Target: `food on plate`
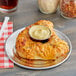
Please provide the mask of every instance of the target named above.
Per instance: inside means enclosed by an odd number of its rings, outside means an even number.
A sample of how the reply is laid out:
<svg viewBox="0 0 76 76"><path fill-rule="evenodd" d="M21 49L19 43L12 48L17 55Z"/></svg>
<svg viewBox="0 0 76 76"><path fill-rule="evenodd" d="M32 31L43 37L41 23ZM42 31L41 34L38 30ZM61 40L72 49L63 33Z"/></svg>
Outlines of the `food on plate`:
<svg viewBox="0 0 76 76"><path fill-rule="evenodd" d="M62 59L66 57L69 51L69 47L66 41L63 40L58 37L53 28L53 26L54 26L52 22L47 20L41 20L27 27L22 31L20 32L16 39L16 44L15 48L16 46L16 51L19 57L24 59L28 59L30 63L30 60L33 60L33 64L32 62L33 65L35 61L36 64L36 61L34 60L46 60L44 61L49 60L55 62L53 61L57 62L54 64L58 63L59 59ZM41 27L46 29L46 27L49 32L50 29L51 33L51 34L49 38L48 37L48 36L44 38L48 38L49 39L45 42L32 40L29 34L29 31L31 35L32 31L35 31L39 29L40 27L41 29ZM29 30L36 27L37 25L37 29L35 29L31 31ZM46 33L48 34L48 32ZM37 34L39 34L38 32ZM49 30L48 29L49 27Z"/></svg>
<svg viewBox="0 0 76 76"><path fill-rule="evenodd" d="M32 39L37 40L44 40L49 39L51 35L51 31L48 27L40 25L35 25L37 26L32 26L29 30L29 34Z"/></svg>

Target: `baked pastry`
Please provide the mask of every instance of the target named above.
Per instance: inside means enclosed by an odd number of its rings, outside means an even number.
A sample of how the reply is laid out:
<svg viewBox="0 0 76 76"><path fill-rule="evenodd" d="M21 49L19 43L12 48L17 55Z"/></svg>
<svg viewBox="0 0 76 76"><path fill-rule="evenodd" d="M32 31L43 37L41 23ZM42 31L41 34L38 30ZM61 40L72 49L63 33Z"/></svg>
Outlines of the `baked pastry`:
<svg viewBox="0 0 76 76"><path fill-rule="evenodd" d="M66 41L60 39L56 34L53 28L53 23L49 21L45 20L41 20L27 27L22 31L20 32L16 40L16 51L20 57L26 59L41 60L55 60L62 57L63 56L64 57L69 51L69 47L67 43L68 42L64 42ZM51 31L51 36L48 40L48 41L44 43L42 42L38 42L31 39L29 35L29 31L30 27L35 26L37 25L42 25L48 27Z"/></svg>

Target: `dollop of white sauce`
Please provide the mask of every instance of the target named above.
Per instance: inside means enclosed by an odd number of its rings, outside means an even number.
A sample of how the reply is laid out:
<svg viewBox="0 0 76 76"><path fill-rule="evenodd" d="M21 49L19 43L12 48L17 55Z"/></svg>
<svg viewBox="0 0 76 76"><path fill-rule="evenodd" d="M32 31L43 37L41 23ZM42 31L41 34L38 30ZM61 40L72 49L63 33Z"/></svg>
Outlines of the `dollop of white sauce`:
<svg viewBox="0 0 76 76"><path fill-rule="evenodd" d="M31 32L31 36L36 39L47 39L49 37L50 33L50 32L49 28L46 27L41 25L37 25L37 26L32 27L31 31L29 32Z"/></svg>

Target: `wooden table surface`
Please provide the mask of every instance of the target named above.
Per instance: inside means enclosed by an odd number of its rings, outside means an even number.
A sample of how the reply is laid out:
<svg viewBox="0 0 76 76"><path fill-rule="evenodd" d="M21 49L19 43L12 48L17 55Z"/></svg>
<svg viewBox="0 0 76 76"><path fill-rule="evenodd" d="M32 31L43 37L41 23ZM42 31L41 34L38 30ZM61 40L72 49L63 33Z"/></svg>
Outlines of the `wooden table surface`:
<svg viewBox="0 0 76 76"><path fill-rule="evenodd" d="M49 20L54 22L55 28L61 31L67 35L70 39L72 44L73 49L72 50L71 56L70 57L66 62L59 66L55 68L47 70L39 70L37 71L33 70L29 70L21 68L16 65L15 66L14 68L10 69L0 69L0 76L76 76L76 19L68 19L70 20L65 19L62 17L61 17L59 12L53 13L55 14L46 15L41 13L38 8L37 1L38 0L19 0L18 10L16 12L8 14L4 14L0 13L0 21L3 21L4 16L9 16L11 17L11 21L15 22L14 23L14 31L15 31L20 28L25 27L23 26L29 25L37 21L42 19Z"/></svg>

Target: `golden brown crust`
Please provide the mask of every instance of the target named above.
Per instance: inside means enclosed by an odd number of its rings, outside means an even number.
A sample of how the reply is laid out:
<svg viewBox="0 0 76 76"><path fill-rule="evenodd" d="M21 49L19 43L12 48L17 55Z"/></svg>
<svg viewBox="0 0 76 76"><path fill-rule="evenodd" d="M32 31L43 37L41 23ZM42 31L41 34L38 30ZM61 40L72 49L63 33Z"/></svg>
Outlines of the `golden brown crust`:
<svg viewBox="0 0 76 76"><path fill-rule="evenodd" d="M45 20L41 20L27 27L20 33L19 34L16 40L16 50L20 57L30 59L41 59L45 60L50 59L54 59L54 60L62 56L66 56L64 55L67 54L69 52L69 48L67 43L59 38L55 33L55 31L53 29L53 23L49 21ZM36 42L32 40L31 39L28 33L30 27L34 25L43 25L49 27L52 33L52 35L48 41L49 42L44 43L38 42Z"/></svg>

